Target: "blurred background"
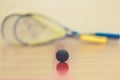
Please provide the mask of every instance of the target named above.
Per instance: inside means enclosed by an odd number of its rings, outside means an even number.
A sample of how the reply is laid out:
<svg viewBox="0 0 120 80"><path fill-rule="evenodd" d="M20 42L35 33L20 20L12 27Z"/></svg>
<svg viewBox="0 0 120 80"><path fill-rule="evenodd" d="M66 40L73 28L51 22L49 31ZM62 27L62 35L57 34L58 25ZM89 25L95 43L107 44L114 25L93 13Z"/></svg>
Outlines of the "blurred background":
<svg viewBox="0 0 120 80"><path fill-rule="evenodd" d="M0 0L0 25L1 23L1 22L5 16L11 13L20 12L35 12L43 14L50 16L55 19L56 19L66 25L75 29L79 29L82 32L98 32L96 31L112 32L119 33L120 31L120 0Z"/></svg>

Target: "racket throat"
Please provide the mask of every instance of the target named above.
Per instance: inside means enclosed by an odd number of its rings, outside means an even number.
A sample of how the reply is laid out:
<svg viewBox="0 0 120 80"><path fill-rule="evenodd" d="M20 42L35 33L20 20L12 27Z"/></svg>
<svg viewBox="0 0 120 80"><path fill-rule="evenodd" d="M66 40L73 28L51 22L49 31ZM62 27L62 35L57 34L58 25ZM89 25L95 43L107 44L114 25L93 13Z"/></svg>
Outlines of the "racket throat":
<svg viewBox="0 0 120 80"><path fill-rule="evenodd" d="M79 33L75 31L70 31L72 32L69 32L65 35L68 37L75 37L79 35Z"/></svg>

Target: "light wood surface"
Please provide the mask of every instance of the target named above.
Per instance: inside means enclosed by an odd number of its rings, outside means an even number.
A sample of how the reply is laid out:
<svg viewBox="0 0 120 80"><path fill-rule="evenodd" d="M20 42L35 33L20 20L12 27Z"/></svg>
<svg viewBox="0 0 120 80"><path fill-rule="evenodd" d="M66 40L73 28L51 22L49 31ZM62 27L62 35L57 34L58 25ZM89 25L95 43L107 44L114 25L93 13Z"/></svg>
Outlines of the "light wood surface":
<svg viewBox="0 0 120 80"><path fill-rule="evenodd" d="M48 45L33 47L14 46L2 45L1 44L0 53L0 79L11 80L9 79L15 80L19 79L24 80L28 79L33 80L31 79L42 80L89 80L113 80L119 80L120 78L120 44L116 42L103 45L86 43L82 42L78 40L72 39L63 39L65 40L61 40ZM66 62L69 66L69 70L67 74L63 76L59 75L57 71L56 72L56 67L59 62L56 60L55 56L56 48L60 46L64 46L64 50L65 48L69 53L70 56L68 61Z"/></svg>

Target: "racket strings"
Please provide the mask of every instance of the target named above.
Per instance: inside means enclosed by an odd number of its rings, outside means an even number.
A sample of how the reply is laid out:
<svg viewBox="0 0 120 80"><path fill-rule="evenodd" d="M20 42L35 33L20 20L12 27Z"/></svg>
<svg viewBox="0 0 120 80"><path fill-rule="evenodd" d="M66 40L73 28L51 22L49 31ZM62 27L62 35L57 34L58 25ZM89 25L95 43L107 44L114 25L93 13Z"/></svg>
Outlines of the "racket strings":
<svg viewBox="0 0 120 80"><path fill-rule="evenodd" d="M28 19L26 19L22 22L24 22L25 25L26 23L26 28L27 26L29 33L30 31L30 36L31 34L32 38L37 38L38 34L40 34L45 30L45 26L42 25L38 22L33 20L32 22L29 18L29 22Z"/></svg>
<svg viewBox="0 0 120 80"><path fill-rule="evenodd" d="M54 32L45 25L47 24L44 24L39 21L32 19L31 21L31 17L30 19L27 19L26 21L22 21L28 24L26 24L31 33L36 36L37 34L44 35L44 36L47 35L48 37L48 33L51 37L50 33L51 34L57 34Z"/></svg>
<svg viewBox="0 0 120 80"><path fill-rule="evenodd" d="M49 28L47 28L49 27L45 25L47 24L41 24L41 22L39 22L35 19L26 17L21 19L20 19L16 26L17 37L18 35L19 39L22 39L19 41L23 41L23 44L25 42L26 43L27 41L27 44L31 44L29 45L35 44L47 42L52 40L55 39L56 36L58 36L56 32L55 32Z"/></svg>

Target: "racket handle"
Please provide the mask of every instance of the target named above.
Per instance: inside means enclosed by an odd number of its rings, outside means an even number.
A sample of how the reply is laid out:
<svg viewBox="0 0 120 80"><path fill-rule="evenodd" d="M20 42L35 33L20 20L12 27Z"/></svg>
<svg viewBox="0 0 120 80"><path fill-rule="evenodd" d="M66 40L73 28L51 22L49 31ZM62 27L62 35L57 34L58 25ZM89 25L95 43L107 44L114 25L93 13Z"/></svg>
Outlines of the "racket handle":
<svg viewBox="0 0 120 80"><path fill-rule="evenodd" d="M83 34L79 36L79 38L80 40L89 42L94 43L104 44L107 43L107 38L105 37L101 37L93 35L91 35Z"/></svg>
<svg viewBox="0 0 120 80"><path fill-rule="evenodd" d="M103 36L109 38L115 39L119 39L120 38L120 34L111 33L107 33L97 32L94 34L97 36Z"/></svg>

